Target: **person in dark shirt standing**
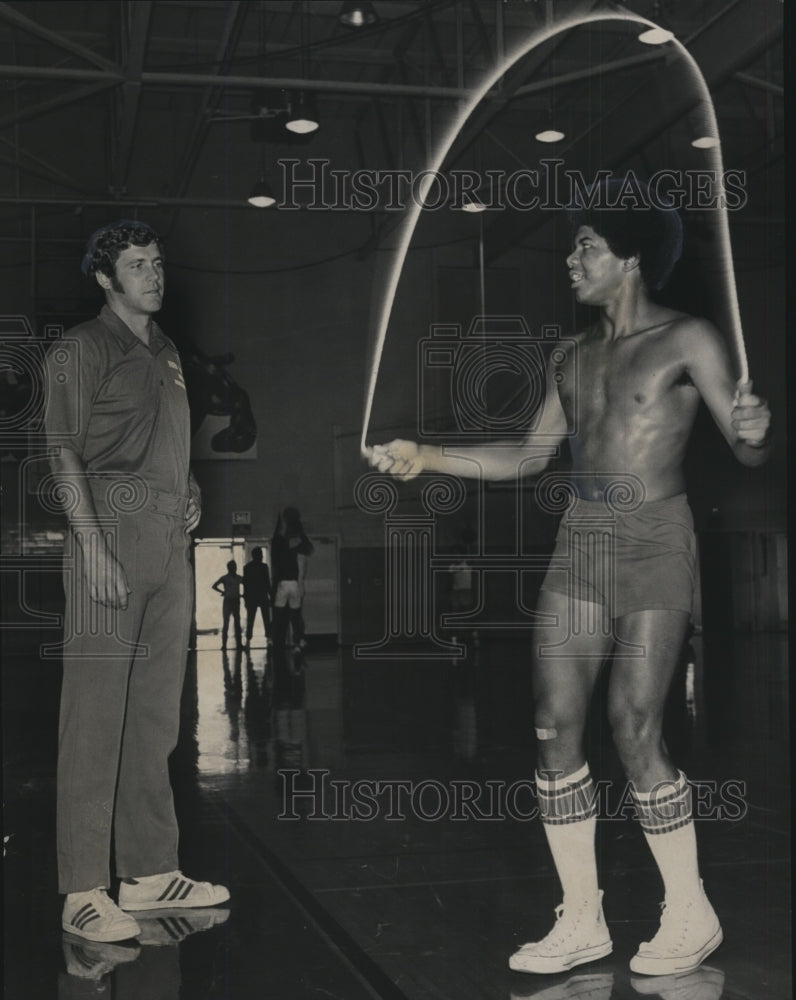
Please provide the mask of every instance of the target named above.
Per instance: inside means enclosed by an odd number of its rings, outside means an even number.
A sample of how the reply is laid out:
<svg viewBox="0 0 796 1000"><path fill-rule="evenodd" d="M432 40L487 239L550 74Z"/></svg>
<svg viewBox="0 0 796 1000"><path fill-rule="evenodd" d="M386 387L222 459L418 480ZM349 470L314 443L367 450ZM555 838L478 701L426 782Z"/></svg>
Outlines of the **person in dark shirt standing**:
<svg viewBox="0 0 796 1000"><path fill-rule="evenodd" d="M274 609L274 642L277 647L282 647L286 644L288 624L292 627L293 643L301 648L305 645L302 609L305 581L309 558L315 549L304 532L299 511L293 507L287 507L280 516L272 542L271 552L275 586Z"/></svg>
<svg viewBox="0 0 796 1000"><path fill-rule="evenodd" d="M261 547L257 546L251 550L251 560L244 566L243 575L243 591L247 617L246 628L246 644L250 647L252 638L255 618L258 609L261 613L267 645L271 645L271 623L270 616L271 582L269 567L263 562L263 552Z"/></svg>
<svg viewBox="0 0 796 1000"><path fill-rule="evenodd" d="M52 472L51 485L69 520L64 556L65 609L57 787L57 830L59 889L66 894L61 925L69 933L102 943L139 936L141 927L127 912L166 907L214 906L230 898L226 887L193 881L178 870L178 832L167 761L178 739L180 700L186 663L193 597L189 534L200 518L200 492L189 470L190 426L185 385L177 351L152 318L161 308L164 289L164 248L155 231L139 222L120 220L93 233L83 260L83 273L98 281L106 300L98 317L73 329L49 350L46 361L47 399L45 422ZM120 884L117 906L110 898L112 854Z"/></svg>

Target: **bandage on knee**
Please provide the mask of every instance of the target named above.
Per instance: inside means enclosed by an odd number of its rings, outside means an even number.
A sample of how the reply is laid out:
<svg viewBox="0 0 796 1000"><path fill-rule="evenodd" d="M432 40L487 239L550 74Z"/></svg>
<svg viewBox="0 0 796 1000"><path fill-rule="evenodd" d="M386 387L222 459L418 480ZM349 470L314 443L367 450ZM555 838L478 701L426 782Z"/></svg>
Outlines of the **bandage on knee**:
<svg viewBox="0 0 796 1000"><path fill-rule="evenodd" d="M535 727L536 738L541 741L555 739L558 734L556 728L545 728Z"/></svg>

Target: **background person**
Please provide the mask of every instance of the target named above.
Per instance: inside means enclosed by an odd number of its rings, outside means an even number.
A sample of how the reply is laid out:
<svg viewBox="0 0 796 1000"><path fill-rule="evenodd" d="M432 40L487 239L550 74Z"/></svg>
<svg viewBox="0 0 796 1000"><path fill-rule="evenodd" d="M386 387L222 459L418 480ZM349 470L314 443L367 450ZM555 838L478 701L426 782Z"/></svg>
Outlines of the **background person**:
<svg viewBox="0 0 796 1000"><path fill-rule="evenodd" d="M251 550L251 559L243 568L243 597L246 610L246 643L250 648L256 614L259 609L261 616L267 645L271 645L271 579L268 565L263 560L263 552L261 547L257 546Z"/></svg>
<svg viewBox="0 0 796 1000"><path fill-rule="evenodd" d="M304 588L309 559L315 549L304 532L299 510L294 507L286 507L280 516L272 542L271 553L275 587L274 607L274 642L277 647L285 647L287 640L287 628L291 627L293 644L300 646L305 645L304 622L302 612Z"/></svg>
<svg viewBox="0 0 796 1000"><path fill-rule="evenodd" d="M222 634L222 650L226 650L227 646L230 616L233 618L236 645L239 650L242 644L240 612L241 592L245 579L237 573L237 564L233 559L227 563L227 573L214 582L211 588L223 595L222 610L223 619Z"/></svg>

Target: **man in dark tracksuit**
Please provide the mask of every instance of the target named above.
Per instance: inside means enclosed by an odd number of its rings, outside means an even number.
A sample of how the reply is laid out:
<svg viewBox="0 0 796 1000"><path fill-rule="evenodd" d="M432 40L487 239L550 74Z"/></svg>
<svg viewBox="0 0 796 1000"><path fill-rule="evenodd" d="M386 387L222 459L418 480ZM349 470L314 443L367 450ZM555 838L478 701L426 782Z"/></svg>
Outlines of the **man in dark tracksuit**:
<svg viewBox="0 0 796 1000"><path fill-rule="evenodd" d="M188 534L200 517L199 490L189 471L189 412L178 352L151 317L161 308L164 286L162 245L153 230L143 224L121 220L93 234L82 266L85 274L95 276L107 299L98 317L75 328L48 351L46 425L55 491L69 518L64 571L66 603L58 766L57 821L59 888L66 895L61 926L70 933L100 942L137 937L140 925L124 911L179 906L213 906L230 898L226 888L192 880L178 872L178 831L166 762L176 743L192 606L192 577ZM121 879L118 907L109 897L112 845L117 877Z"/></svg>
<svg viewBox="0 0 796 1000"><path fill-rule="evenodd" d="M251 559L243 568L243 588L247 619L246 628L246 640L247 646L251 645L255 618L258 609L260 610L267 644L271 645L271 621L270 616L271 582L269 567L263 560L263 552L261 547L257 546L251 550Z"/></svg>

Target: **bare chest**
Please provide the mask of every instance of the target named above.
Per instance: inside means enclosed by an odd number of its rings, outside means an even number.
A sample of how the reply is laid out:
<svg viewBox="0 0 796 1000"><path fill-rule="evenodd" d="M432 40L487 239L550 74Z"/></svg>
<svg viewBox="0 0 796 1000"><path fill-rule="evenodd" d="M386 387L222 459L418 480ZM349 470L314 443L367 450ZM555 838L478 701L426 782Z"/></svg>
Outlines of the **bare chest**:
<svg viewBox="0 0 796 1000"><path fill-rule="evenodd" d="M664 419L686 399L696 392L687 373L683 359L666 338L641 335L614 342L584 340L573 345L562 366L559 390L561 401L571 427L614 419L626 422L635 418Z"/></svg>

